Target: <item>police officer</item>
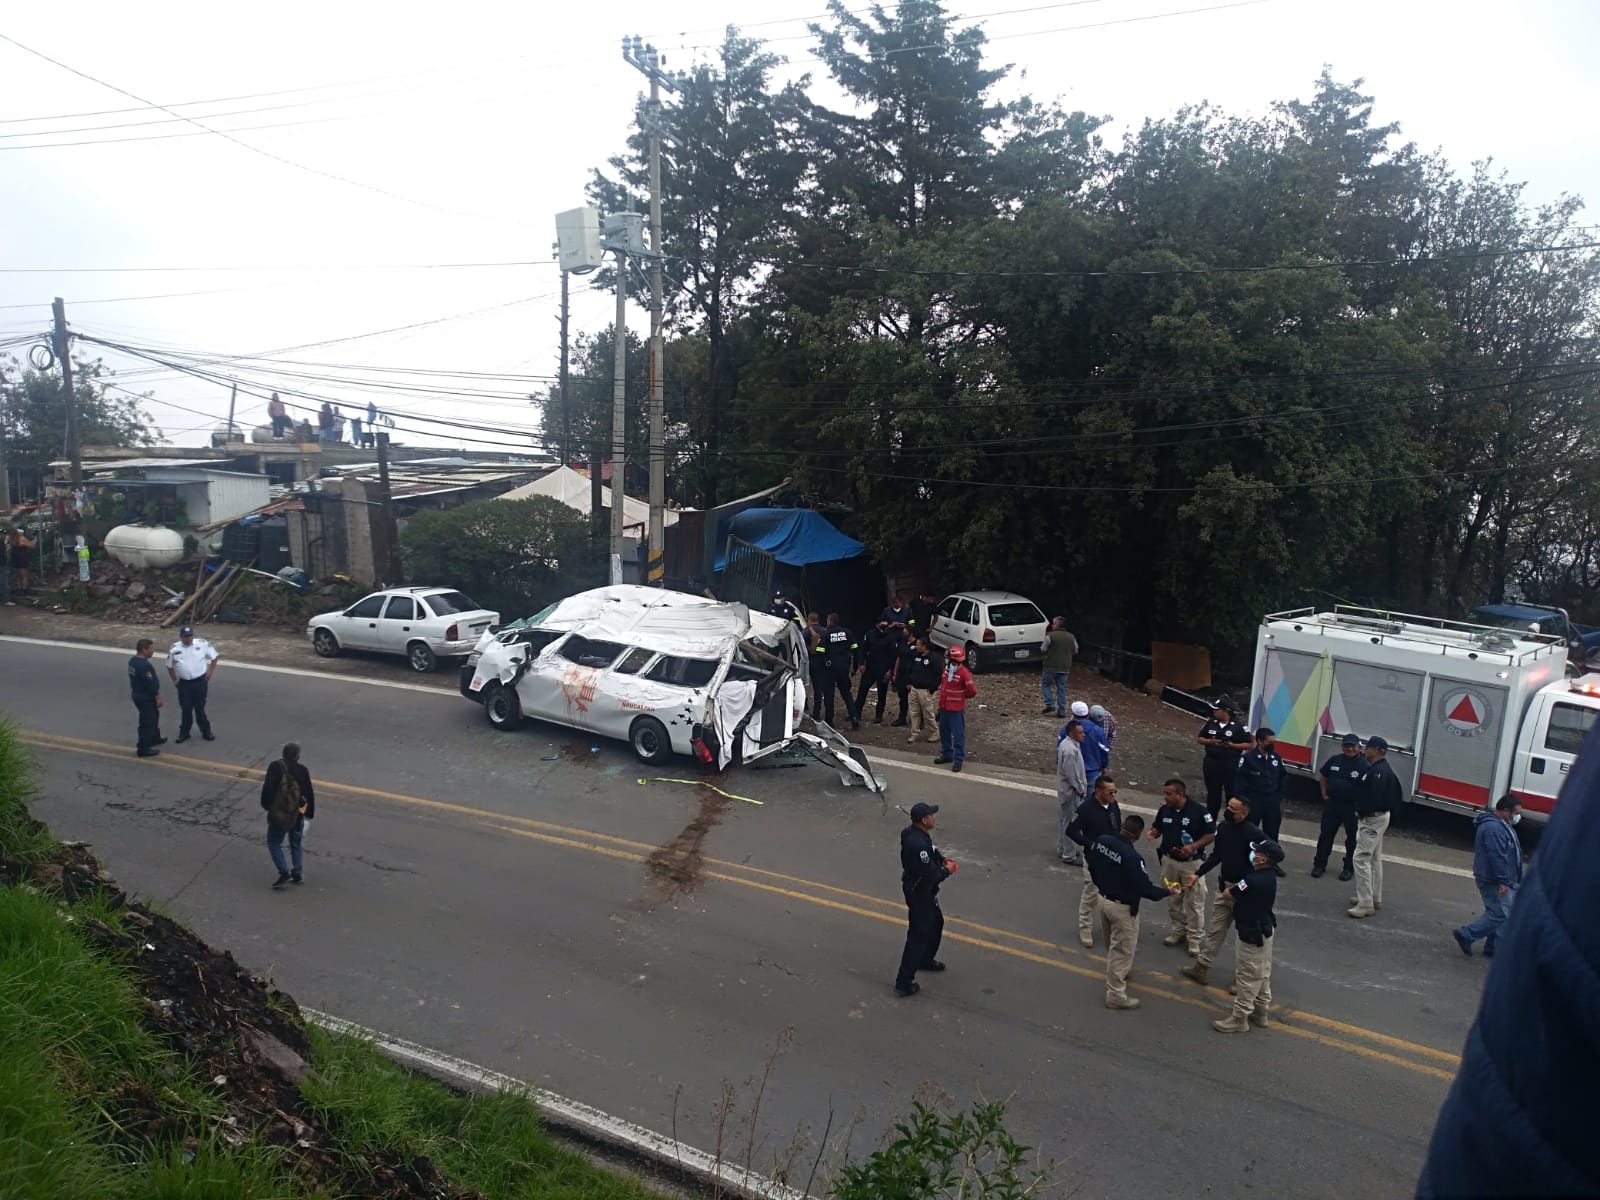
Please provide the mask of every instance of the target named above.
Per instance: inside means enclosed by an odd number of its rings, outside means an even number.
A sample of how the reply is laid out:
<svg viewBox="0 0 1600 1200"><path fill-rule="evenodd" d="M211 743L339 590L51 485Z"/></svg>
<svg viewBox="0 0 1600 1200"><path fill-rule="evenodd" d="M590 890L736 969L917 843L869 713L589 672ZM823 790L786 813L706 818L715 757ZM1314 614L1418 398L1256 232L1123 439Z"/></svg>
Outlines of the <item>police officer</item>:
<svg viewBox="0 0 1600 1200"><path fill-rule="evenodd" d="M917 638L902 630L896 653L896 659L892 675L892 683L899 703L899 715L893 723L893 727L905 727L909 724L910 708L910 678L918 652ZM915 741L914 735L908 741Z"/></svg>
<svg viewBox="0 0 1600 1200"><path fill-rule="evenodd" d="M1185 780L1170 777L1163 785L1163 804L1157 809L1148 836L1153 840L1159 838L1158 859L1162 864L1162 878L1181 885L1204 864L1206 848L1215 840L1215 822L1204 805L1188 796ZM1175 894L1169 900L1169 913L1172 925L1171 931L1162 941L1167 946L1186 944L1191 957L1197 956L1204 936L1206 885L1202 878L1198 883Z"/></svg>
<svg viewBox="0 0 1600 1200"><path fill-rule="evenodd" d="M863 668L855 703L855 713L863 716L869 692L876 686L877 694L874 724L881 724L893 673L903 639L901 631L890 623L884 615L880 615L878 622L866 633L862 648Z"/></svg>
<svg viewBox="0 0 1600 1200"><path fill-rule="evenodd" d="M159 677L151 661L153 654L153 640L146 638L137 640L135 656L130 657L127 665L132 701L138 713L138 727L136 748L138 757L153 757L159 753L157 747L166 742L159 729L159 711L162 706Z"/></svg>
<svg viewBox="0 0 1600 1200"><path fill-rule="evenodd" d="M908 625L908 632L927 638L934 625L937 612L938 602L932 595L925 591L918 595L910 604L910 621Z"/></svg>
<svg viewBox="0 0 1600 1200"><path fill-rule="evenodd" d="M1356 845L1357 822L1356 803L1365 781L1366 765L1361 753L1359 737L1352 733L1343 736L1340 753L1329 758L1319 770L1323 808L1311 876L1319 879L1325 872L1337 831L1342 825L1345 831L1345 851L1343 867L1338 878L1342 883L1353 879L1353 858Z"/></svg>
<svg viewBox="0 0 1600 1200"><path fill-rule="evenodd" d="M914 651L910 658L906 677L907 691L910 702L910 732L907 743L916 743L920 739L932 743L939 742L938 721L938 695L941 683L942 665L924 635L914 635Z"/></svg>
<svg viewBox="0 0 1600 1200"><path fill-rule="evenodd" d="M833 701L836 689L843 700L845 713L853 730L859 729L858 715L852 706L850 684L859 656L859 643L851 631L840 623L839 613L829 613L822 635L822 649L827 670L823 686L825 720L831 725L835 722Z"/></svg>
<svg viewBox="0 0 1600 1200"><path fill-rule="evenodd" d="M167 657L168 674L176 685L180 704L180 724L176 742L180 744L189 739L191 726L197 724L205 741L215 740L206 709L208 686L220 656L208 640L196 637L192 626L185 625L180 628L180 640L172 645Z"/></svg>
<svg viewBox="0 0 1600 1200"><path fill-rule="evenodd" d="M910 810L910 823L901 833L902 887L908 910L908 930L904 949L894 985L896 993L902 997L914 995L921 989L914 977L918 971L942 972L946 966L936 958L942 936L943 918L937 898L939 886L959 869L959 864L945 857L933 843L931 836L939 806L918 801Z"/></svg>
<svg viewBox="0 0 1600 1200"><path fill-rule="evenodd" d="M1126 980L1132 966L1138 941L1140 900L1165 898L1178 891L1177 885L1160 886L1148 878L1144 862L1134 846L1146 825L1141 817L1131 814L1113 831L1098 836L1088 848L1088 873L1100 897L1100 921L1107 946L1105 1007L1119 1011L1140 1008L1140 999L1127 996Z"/></svg>
<svg viewBox="0 0 1600 1200"><path fill-rule="evenodd" d="M1347 915L1357 919L1369 917L1382 907L1383 883L1382 843L1393 811L1404 802L1404 789L1392 767L1387 761L1388 743L1383 737L1375 735L1367 739L1365 754L1368 766L1356 806L1358 822L1356 848L1353 858L1356 892Z"/></svg>
<svg viewBox="0 0 1600 1200"><path fill-rule="evenodd" d="M1184 885L1191 888L1199 886L1207 873L1220 868L1222 886L1212 910L1206 933L1195 962L1183 968L1180 974L1202 985L1208 982L1209 968L1232 926L1234 895L1230 887L1244 878L1252 869L1252 843L1261 841L1264 835L1251 821L1248 801L1236 796L1229 799L1215 837L1210 857Z"/></svg>
<svg viewBox="0 0 1600 1200"><path fill-rule="evenodd" d="M1255 747L1241 756L1234 781L1234 793L1248 800L1253 820L1267 837L1276 840L1281 829L1283 796L1287 780L1286 770L1275 748L1275 733L1271 728L1263 727L1255 732ZM1275 871L1281 878L1285 873L1281 865L1274 864Z"/></svg>
<svg viewBox="0 0 1600 1200"><path fill-rule="evenodd" d="M1093 792L1079 806L1076 814L1064 831L1067 838L1087 850L1100 836L1120 830L1123 818L1116 800L1116 783L1110 776L1102 774L1096 781ZM1099 898L1099 893L1089 872L1085 870L1078 914L1079 940L1086 949L1094 946L1094 920Z"/></svg>
<svg viewBox="0 0 1600 1200"><path fill-rule="evenodd" d="M1207 807L1213 818L1217 819L1233 783L1240 755L1252 748L1251 740L1243 726L1236 722L1232 700L1224 695L1214 702L1211 719L1202 727L1196 741L1204 747L1203 777L1207 796Z"/></svg>
<svg viewBox="0 0 1600 1200"><path fill-rule="evenodd" d="M1221 1033L1245 1033L1253 1026L1269 1028L1273 937L1277 922L1273 908L1276 896L1277 874L1271 868L1283 860L1284 852L1275 840L1264 838L1251 844L1251 868L1244 878L1227 888L1238 938L1236 961L1234 1006L1229 1016L1212 1022L1212 1028Z"/></svg>
<svg viewBox="0 0 1600 1200"><path fill-rule="evenodd" d="M770 614L784 620L792 620L804 627L804 620L802 614L798 607L788 600L784 592L780 590L774 593L773 600L769 610Z"/></svg>
<svg viewBox="0 0 1600 1200"><path fill-rule="evenodd" d="M811 715L813 721L821 719L823 696L831 682L828 677L826 649L824 642L825 630L819 614L813 612L808 614L806 626L807 643L810 649Z"/></svg>
<svg viewBox="0 0 1600 1200"><path fill-rule="evenodd" d="M903 595L896 593L893 598L891 603L882 610L878 618L880 622L886 622L892 627L897 627L904 634L909 631L912 619L912 611L905 601Z"/></svg>

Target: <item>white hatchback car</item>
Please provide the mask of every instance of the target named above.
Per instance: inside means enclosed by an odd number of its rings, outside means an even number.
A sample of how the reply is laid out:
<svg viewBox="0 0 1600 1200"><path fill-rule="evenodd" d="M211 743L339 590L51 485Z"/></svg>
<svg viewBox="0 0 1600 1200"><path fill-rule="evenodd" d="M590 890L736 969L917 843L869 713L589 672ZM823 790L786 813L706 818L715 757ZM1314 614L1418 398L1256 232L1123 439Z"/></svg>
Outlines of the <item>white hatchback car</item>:
<svg viewBox="0 0 1600 1200"><path fill-rule="evenodd" d="M342 611L318 615L309 621L306 632L314 651L322 657L333 657L348 649L403 655L413 670L422 673L434 671L440 658L464 657L470 654L481 636L499 622L499 613L481 608L457 590L441 587L407 587L374 592Z"/></svg>
<svg viewBox="0 0 1600 1200"><path fill-rule="evenodd" d="M1045 656L1042 647L1048 627L1046 616L1033 602L1018 594L1005 591L973 591L948 595L938 606L929 637L932 644L942 649L957 645L965 647L968 667L973 671L1009 662L1038 662Z"/></svg>

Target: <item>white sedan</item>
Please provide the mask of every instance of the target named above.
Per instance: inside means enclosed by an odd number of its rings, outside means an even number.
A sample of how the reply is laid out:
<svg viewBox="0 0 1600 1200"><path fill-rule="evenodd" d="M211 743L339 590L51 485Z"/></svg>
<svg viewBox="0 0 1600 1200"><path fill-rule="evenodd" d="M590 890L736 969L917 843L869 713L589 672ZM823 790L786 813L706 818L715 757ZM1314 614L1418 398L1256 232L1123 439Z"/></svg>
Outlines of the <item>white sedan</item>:
<svg viewBox="0 0 1600 1200"><path fill-rule="evenodd" d="M481 608L457 590L440 587L413 587L390 589L370 594L342 611L320 614L309 621L306 632L316 654L329 658L349 649L403 655L413 670L422 673L434 671L440 658L464 657L471 653L481 636L499 623L499 613Z"/></svg>

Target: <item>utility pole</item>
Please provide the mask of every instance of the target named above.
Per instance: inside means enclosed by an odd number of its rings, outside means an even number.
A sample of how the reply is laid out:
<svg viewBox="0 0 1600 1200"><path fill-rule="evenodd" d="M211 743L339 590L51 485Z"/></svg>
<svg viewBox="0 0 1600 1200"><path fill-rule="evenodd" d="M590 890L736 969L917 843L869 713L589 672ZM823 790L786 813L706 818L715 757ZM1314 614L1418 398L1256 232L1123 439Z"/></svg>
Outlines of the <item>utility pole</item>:
<svg viewBox="0 0 1600 1200"><path fill-rule="evenodd" d="M559 400L561 419L560 445L561 449L561 463L564 468L571 464L571 418L569 384L569 273L563 269L561 276L560 349L559 376Z"/></svg>
<svg viewBox="0 0 1600 1200"><path fill-rule="evenodd" d="M224 447L233 440L234 423L237 395L237 385L236 381L231 385L230 396L230 403L224 436Z"/></svg>
<svg viewBox="0 0 1600 1200"><path fill-rule="evenodd" d="M64 311L64 300L58 296L53 303L54 331L54 349L62 370L63 396L65 405L67 450L70 462L70 482L75 488L82 484L82 466L79 440L78 419L68 332Z"/></svg>
<svg viewBox="0 0 1600 1200"><path fill-rule="evenodd" d="M379 473L381 513L384 531L385 551L384 568L388 576L387 587L399 586L402 581L403 573L392 496L389 467L389 433L380 431L376 436L376 444Z"/></svg>
<svg viewBox="0 0 1600 1200"><path fill-rule="evenodd" d="M614 330L614 372L611 465L610 582L614 585L622 583L624 543L624 511L626 458L626 319L628 254L619 246L616 250L616 310Z"/></svg>
<svg viewBox="0 0 1600 1200"><path fill-rule="evenodd" d="M665 495L663 294L660 135L662 116L660 91L663 86L676 93L684 76L663 73L664 58L653 45L643 43L638 35L623 38L623 58L648 77L650 84L648 115L649 154L651 281L651 333L649 347L649 519L647 581L650 586L664 585L664 517Z"/></svg>

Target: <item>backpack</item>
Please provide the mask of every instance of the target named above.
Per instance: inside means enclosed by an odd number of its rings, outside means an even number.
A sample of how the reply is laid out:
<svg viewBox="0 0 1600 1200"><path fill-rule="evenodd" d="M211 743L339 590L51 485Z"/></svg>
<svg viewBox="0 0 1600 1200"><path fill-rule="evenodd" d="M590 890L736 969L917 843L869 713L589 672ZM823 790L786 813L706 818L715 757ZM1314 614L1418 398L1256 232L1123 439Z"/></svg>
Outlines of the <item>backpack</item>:
<svg viewBox="0 0 1600 1200"><path fill-rule="evenodd" d="M270 827L288 833L296 827L304 808L304 803L299 786L290 769L290 764L285 760L280 760L283 771L276 791L270 801L267 813Z"/></svg>

